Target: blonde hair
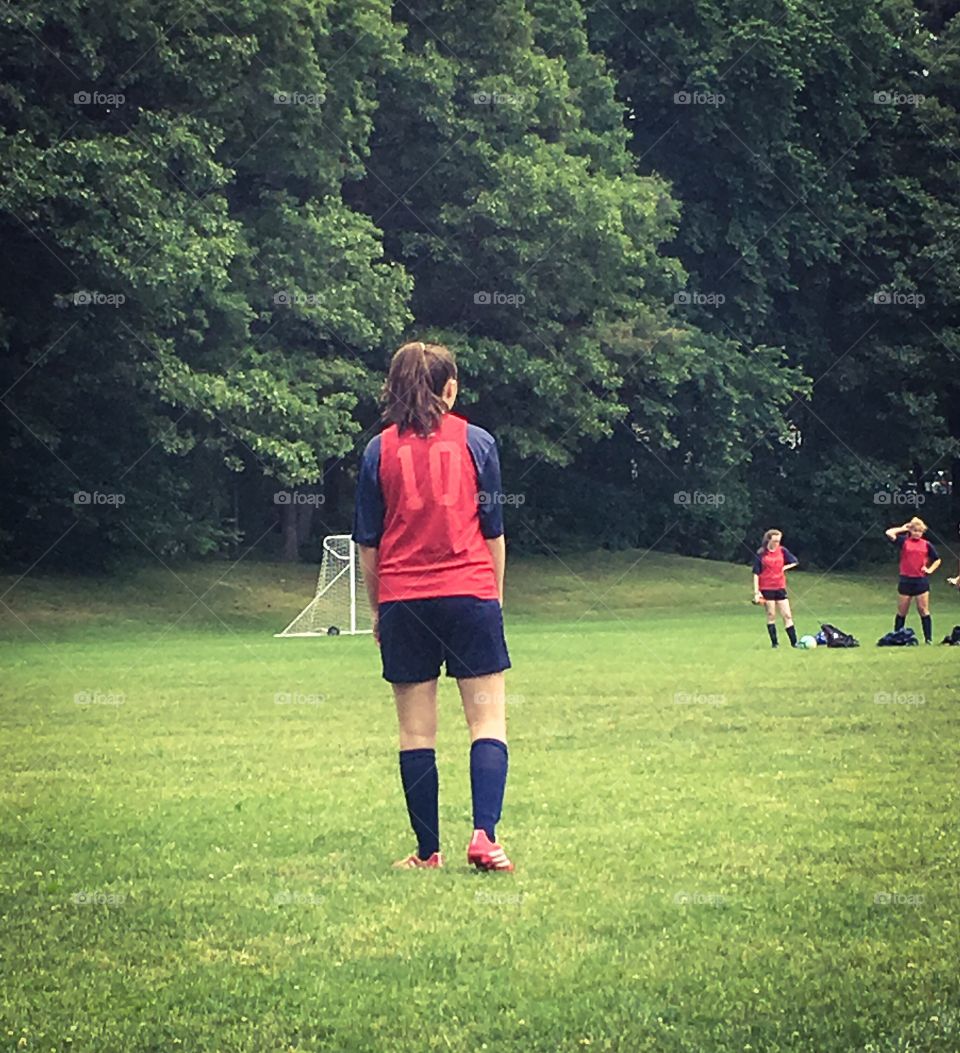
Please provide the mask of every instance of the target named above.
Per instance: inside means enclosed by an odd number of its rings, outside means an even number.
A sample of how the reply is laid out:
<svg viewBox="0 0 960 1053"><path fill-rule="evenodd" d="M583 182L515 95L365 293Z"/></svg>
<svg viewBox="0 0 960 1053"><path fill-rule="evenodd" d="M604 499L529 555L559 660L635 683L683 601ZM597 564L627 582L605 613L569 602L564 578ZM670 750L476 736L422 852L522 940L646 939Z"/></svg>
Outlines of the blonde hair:
<svg viewBox="0 0 960 1053"><path fill-rule="evenodd" d="M923 532L926 532L928 528L927 525L920 517L914 516L907 525L912 527L913 526L917 526L921 528Z"/></svg>
<svg viewBox="0 0 960 1053"><path fill-rule="evenodd" d="M441 396L448 381L457 377L457 368L453 355L446 346L418 341L405 343L393 355L382 393L383 419L398 426L400 431L411 427L418 435L426 436L436 429L448 408Z"/></svg>

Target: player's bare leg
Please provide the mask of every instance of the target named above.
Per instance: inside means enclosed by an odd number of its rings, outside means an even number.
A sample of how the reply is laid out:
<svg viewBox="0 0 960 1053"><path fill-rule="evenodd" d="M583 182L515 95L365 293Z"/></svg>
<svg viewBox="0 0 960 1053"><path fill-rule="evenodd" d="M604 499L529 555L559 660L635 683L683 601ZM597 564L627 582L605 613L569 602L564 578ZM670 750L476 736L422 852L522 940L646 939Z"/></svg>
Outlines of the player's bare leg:
<svg viewBox="0 0 960 1053"><path fill-rule="evenodd" d="M433 680L412 684L393 684L393 688L399 725L399 744L401 750L435 748L437 729L437 692L438 680Z"/></svg>
<svg viewBox="0 0 960 1053"><path fill-rule="evenodd" d="M469 730L472 743L479 738L492 738L506 743L505 680L504 673L496 673L487 676L461 679L458 682L464 713Z"/></svg>
<svg viewBox="0 0 960 1053"><path fill-rule="evenodd" d="M897 614L894 626L895 631L903 627L909 610L911 597L902 595L898 595L897 610Z"/></svg>
<svg viewBox="0 0 960 1053"><path fill-rule="evenodd" d="M797 639L790 603L788 599L776 601L776 606L783 621L784 627L792 646L795 647L797 643Z"/></svg>

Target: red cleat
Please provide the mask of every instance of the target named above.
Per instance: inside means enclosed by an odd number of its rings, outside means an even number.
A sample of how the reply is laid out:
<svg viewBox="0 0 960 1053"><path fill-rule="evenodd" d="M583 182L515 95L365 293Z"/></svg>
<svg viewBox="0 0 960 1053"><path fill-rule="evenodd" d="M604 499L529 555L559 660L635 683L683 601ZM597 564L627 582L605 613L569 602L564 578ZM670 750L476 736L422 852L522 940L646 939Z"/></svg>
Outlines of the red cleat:
<svg viewBox="0 0 960 1053"><path fill-rule="evenodd" d="M435 868L441 868L443 865L443 855L439 852L434 852L428 859L424 860L420 859L416 853L412 853L405 858L394 863L392 867L400 869Z"/></svg>
<svg viewBox="0 0 960 1053"><path fill-rule="evenodd" d="M514 864L510 861L501 845L491 841L484 830L475 830L468 849L467 857L468 863L482 870L513 872Z"/></svg>

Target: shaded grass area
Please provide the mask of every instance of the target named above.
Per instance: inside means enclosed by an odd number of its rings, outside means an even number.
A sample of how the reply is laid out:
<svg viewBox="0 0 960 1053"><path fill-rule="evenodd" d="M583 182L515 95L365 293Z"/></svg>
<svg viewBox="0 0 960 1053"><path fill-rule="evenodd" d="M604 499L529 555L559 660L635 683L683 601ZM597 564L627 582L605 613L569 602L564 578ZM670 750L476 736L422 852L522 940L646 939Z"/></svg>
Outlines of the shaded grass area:
<svg viewBox="0 0 960 1053"><path fill-rule="evenodd" d="M958 702L955 649L877 650L872 643L890 624L893 587L886 577L796 575L791 592L801 632L827 619L860 636L865 646L852 652L770 650L744 568L669 556L603 553L568 561L526 559L511 567L508 600L511 772L501 836L519 866L516 875L475 875L462 862L470 825L467 744L451 683L441 688L441 831L449 867L436 873L393 873L387 864L411 848L396 770L394 718L370 638L272 639L312 592L311 568L240 566L197 565L97 582L30 575L8 594L2 641L3 822L0 828L0 917L3 933L0 1048L47 1050L446 1050L865 1051L960 1050L958 910ZM938 630L960 620L960 604L945 589L933 599Z"/></svg>

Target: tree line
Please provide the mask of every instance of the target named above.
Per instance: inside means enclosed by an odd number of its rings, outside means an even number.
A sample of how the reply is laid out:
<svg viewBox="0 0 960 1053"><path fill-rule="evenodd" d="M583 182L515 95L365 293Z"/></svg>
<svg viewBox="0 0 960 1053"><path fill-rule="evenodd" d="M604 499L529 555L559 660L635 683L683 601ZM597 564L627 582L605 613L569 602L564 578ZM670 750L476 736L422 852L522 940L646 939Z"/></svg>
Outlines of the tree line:
<svg viewBox="0 0 960 1053"><path fill-rule="evenodd" d="M316 558L318 537L347 529L358 453L377 425L377 398L389 353L408 335L447 343L459 356L462 411L501 442L510 543L540 551L579 545L644 546L743 560L764 528L776 525L807 560L829 566L879 550L880 528L920 511L943 541L956 537L960 435L960 21L954 0L702 0L668 9L653 0L482 0L466 3L311 0L198 5L179 0L123 7L94 0L80 9L31 0L5 9L0 104L0 228L8 267L0 292L0 465L5 489L0 531L6 562L97 566L131 555L249 554Z"/></svg>

